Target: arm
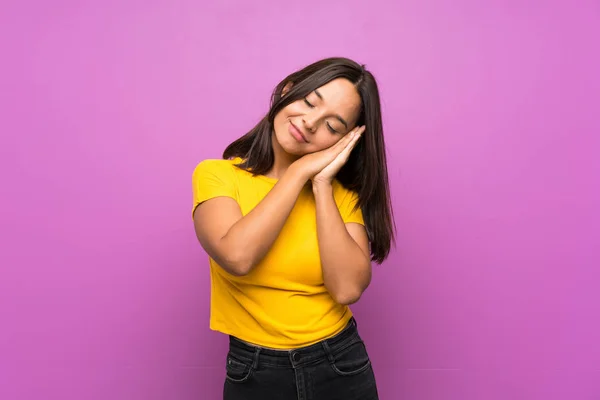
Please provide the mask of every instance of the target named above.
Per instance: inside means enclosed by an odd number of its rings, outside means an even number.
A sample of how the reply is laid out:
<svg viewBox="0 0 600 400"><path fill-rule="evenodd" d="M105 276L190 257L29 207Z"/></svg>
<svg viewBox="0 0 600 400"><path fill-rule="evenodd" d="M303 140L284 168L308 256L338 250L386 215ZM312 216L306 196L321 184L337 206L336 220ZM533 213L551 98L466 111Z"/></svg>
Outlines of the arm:
<svg viewBox="0 0 600 400"><path fill-rule="evenodd" d="M260 262L274 243L295 203L298 196L308 178L299 173L296 168L290 167L272 189L256 207L243 217L238 204L234 199L227 197L216 197L201 203L194 212L194 225L197 237L206 252L224 269L231 274L239 276L247 274Z"/></svg>
<svg viewBox="0 0 600 400"><path fill-rule="evenodd" d="M274 243L293 207L300 192L308 180L335 160L349 145L353 136L348 135L330 148L303 156L289 167L273 188L257 206L244 217L239 206L232 196L232 190L227 177L222 179L211 174L199 176L194 187L195 198L202 198L194 212L194 225L197 237L205 251L224 269L230 273L238 276L248 274L264 257ZM199 180L203 185L198 185Z"/></svg>
<svg viewBox="0 0 600 400"><path fill-rule="evenodd" d="M327 183L313 184L316 206L318 242L323 272L323 278L326 287L334 299L340 304L351 304L356 302L370 283L371 277L371 267L368 238L364 226L357 223L344 223L334 199L332 185Z"/></svg>

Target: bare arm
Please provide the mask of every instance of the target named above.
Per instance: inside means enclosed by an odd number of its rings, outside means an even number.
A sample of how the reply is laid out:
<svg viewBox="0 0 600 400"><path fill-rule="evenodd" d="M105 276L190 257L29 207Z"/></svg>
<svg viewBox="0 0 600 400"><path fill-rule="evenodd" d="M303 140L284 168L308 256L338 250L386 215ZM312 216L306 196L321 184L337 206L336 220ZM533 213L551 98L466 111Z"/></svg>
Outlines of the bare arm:
<svg viewBox="0 0 600 400"><path fill-rule="evenodd" d="M233 275L244 275L250 272L264 257L275 241L292 209L301 190L308 179L301 174L292 165L285 173L273 188L257 206L244 217L235 199L227 197L217 197L201 203L194 212L194 226L198 239L205 250L220 266Z"/></svg>
<svg viewBox="0 0 600 400"><path fill-rule="evenodd" d="M324 281L326 287L333 298L340 304L351 304L357 302L364 291L368 286L371 280L371 267L368 238L364 226L357 223L344 223L334 199L332 186L327 184L313 185L316 204L317 226L318 241Z"/></svg>
<svg viewBox="0 0 600 400"><path fill-rule="evenodd" d="M197 237L206 252L223 268L230 273L238 276L248 274L264 257L278 236L297 199L300 192L308 180L338 157L351 142L351 137L345 137L329 148L318 152L305 155L291 165L267 195L254 209L244 216L235 200L229 197L216 197L205 201L196 207L194 214L194 225Z"/></svg>

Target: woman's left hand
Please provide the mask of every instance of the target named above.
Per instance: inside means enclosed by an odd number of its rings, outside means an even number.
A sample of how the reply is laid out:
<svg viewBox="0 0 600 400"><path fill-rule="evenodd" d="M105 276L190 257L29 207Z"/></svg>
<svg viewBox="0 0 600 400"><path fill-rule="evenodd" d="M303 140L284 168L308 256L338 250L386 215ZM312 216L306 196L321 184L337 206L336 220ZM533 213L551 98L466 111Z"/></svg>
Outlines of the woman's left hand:
<svg viewBox="0 0 600 400"><path fill-rule="evenodd" d="M335 159L312 178L313 187L320 185L330 185L337 174L342 167L347 161L351 152L365 130L365 125L357 128L347 134L354 136L341 152Z"/></svg>

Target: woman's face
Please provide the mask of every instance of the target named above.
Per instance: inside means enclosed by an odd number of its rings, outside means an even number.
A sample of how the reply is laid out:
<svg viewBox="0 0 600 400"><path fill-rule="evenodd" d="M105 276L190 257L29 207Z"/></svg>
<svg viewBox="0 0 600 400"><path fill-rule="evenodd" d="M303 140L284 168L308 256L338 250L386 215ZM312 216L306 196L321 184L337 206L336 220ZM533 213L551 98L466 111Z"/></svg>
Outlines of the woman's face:
<svg viewBox="0 0 600 400"><path fill-rule="evenodd" d="M361 99L354 85L346 79L338 78L320 87L307 95L304 99L300 99L286 106L275 116L274 123L275 138L279 146L287 153L298 157L328 148L333 145L354 128L358 120L361 104Z"/></svg>

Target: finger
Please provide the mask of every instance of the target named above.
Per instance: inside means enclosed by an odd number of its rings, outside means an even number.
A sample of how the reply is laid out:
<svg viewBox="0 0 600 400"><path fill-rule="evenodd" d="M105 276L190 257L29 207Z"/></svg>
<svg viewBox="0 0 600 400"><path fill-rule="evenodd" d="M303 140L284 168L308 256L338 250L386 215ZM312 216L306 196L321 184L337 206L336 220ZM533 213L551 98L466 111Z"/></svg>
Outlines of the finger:
<svg viewBox="0 0 600 400"><path fill-rule="evenodd" d="M351 152L360 138L364 130L364 126L363 129L356 133L350 142L345 146L343 150L339 153L338 158L342 159L344 163L346 162Z"/></svg>
<svg viewBox="0 0 600 400"><path fill-rule="evenodd" d="M344 148L349 148L347 147L353 148L356 144L362 135L365 130L365 126L361 126L363 127L359 127L356 132L355 131L352 137L349 141Z"/></svg>
<svg viewBox="0 0 600 400"><path fill-rule="evenodd" d="M346 145L352 140L358 129L358 127L355 127L337 142L335 142L337 143L330 148L335 149L339 152L341 152Z"/></svg>
<svg viewBox="0 0 600 400"><path fill-rule="evenodd" d="M357 133L349 143L345 146L344 151L350 153L353 148L355 147L361 136L361 133Z"/></svg>
<svg viewBox="0 0 600 400"><path fill-rule="evenodd" d="M364 133L365 128L364 124L363 126L356 126L353 130L348 133L347 137L349 136L351 141L356 135L358 135L362 134L363 131Z"/></svg>
<svg viewBox="0 0 600 400"><path fill-rule="evenodd" d="M364 126L356 126L356 127L346 134L342 139L337 142L335 146L333 146L337 151L338 155L340 153L351 143L358 137L360 137L365 128Z"/></svg>

